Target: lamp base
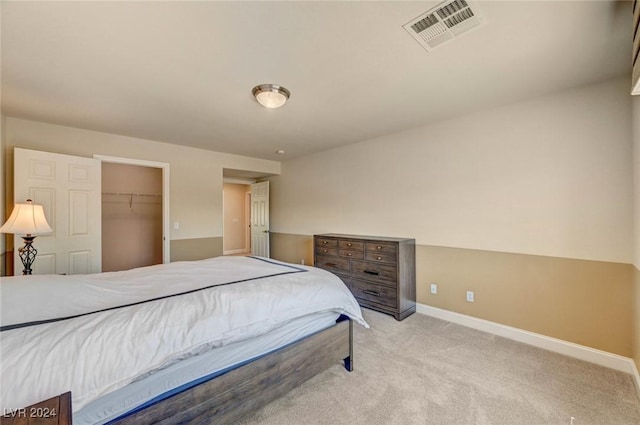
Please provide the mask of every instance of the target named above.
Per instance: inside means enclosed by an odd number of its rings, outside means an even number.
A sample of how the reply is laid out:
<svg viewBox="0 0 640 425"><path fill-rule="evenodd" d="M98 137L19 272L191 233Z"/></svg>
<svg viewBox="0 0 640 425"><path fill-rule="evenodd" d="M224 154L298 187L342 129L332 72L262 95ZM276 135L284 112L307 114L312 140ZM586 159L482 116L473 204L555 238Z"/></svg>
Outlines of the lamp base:
<svg viewBox="0 0 640 425"><path fill-rule="evenodd" d="M31 245L36 236L27 235L22 237L25 243L23 247L19 248L18 252L24 267L23 271L23 275L31 275L32 271L31 266L35 260L37 254L37 250Z"/></svg>

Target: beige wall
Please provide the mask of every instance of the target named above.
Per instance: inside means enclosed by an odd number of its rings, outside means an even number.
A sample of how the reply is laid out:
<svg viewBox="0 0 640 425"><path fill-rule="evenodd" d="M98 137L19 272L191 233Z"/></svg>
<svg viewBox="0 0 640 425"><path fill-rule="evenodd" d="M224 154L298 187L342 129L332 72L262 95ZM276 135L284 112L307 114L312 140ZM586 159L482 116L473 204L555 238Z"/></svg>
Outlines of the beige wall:
<svg viewBox="0 0 640 425"><path fill-rule="evenodd" d="M384 236L415 237L419 244L630 263L632 256L632 211L631 120L628 80L624 78L504 107L365 142L323 152L283 163L281 177L273 178L272 230L281 233L310 234L321 232L372 233Z"/></svg>
<svg viewBox="0 0 640 425"><path fill-rule="evenodd" d="M271 179L272 196L271 223L273 232L298 236L293 243L300 246L300 239L318 233L333 232L416 238L419 247L417 285L420 302L622 354L631 356L632 291L633 225L631 107L628 78L621 78L482 112L283 163L282 175ZM442 294L437 300L425 296L429 283L436 278ZM464 300L464 288L475 289L476 300L472 305ZM492 275L482 261L497 268Z"/></svg>
<svg viewBox="0 0 640 425"><path fill-rule="evenodd" d="M253 171L274 174L280 174L280 163L278 162L221 153L117 135L48 124L39 122L7 117L5 125L6 138L3 152L7 157L5 173L8 182L2 187L5 202L13 203L12 165L13 147L18 147L87 157L91 157L95 154L146 160L170 164L170 212L171 228L170 239L190 241L197 239L214 240L222 237L222 204L223 168ZM180 223L177 231L172 224L176 222ZM217 246L211 246L211 251L217 251Z"/></svg>
<svg viewBox="0 0 640 425"><path fill-rule="evenodd" d="M249 248L247 245L248 221L246 210L246 195L250 190L250 186L244 184L224 183L223 188L224 220L223 247L225 253L229 254L242 252L246 252Z"/></svg>
<svg viewBox="0 0 640 425"><path fill-rule="evenodd" d="M158 168L103 162L102 171L102 271L116 271L163 263L162 169Z"/></svg>

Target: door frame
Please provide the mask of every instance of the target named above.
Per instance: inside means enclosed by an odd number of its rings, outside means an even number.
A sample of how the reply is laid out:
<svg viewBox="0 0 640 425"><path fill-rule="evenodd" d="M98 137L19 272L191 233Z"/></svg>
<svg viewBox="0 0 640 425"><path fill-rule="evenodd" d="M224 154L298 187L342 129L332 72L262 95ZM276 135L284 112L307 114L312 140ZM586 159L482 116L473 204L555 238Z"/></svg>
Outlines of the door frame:
<svg viewBox="0 0 640 425"><path fill-rule="evenodd" d="M250 188L245 194L245 224L244 222L245 228L245 246L246 252L251 253L251 222L252 224L251 217L251 194L250 185L246 185Z"/></svg>
<svg viewBox="0 0 640 425"><path fill-rule="evenodd" d="M163 264L171 263L170 256L170 170L170 164L166 163L144 160L129 158L117 157L104 155L94 154L93 158L103 162L142 166L162 169L162 208L163 212L162 217L163 239L162 243L163 249Z"/></svg>

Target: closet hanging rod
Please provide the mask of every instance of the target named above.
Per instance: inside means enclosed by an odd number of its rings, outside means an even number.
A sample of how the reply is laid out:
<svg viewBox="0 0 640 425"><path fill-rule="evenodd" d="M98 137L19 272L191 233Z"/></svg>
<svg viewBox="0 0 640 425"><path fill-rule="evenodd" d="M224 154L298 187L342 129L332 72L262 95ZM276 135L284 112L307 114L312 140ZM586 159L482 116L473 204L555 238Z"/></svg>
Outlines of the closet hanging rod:
<svg viewBox="0 0 640 425"><path fill-rule="evenodd" d="M119 195L126 196L139 196L158 197L162 197L162 195L160 194L152 194L140 193L120 192L102 192L102 195L110 195L121 196Z"/></svg>

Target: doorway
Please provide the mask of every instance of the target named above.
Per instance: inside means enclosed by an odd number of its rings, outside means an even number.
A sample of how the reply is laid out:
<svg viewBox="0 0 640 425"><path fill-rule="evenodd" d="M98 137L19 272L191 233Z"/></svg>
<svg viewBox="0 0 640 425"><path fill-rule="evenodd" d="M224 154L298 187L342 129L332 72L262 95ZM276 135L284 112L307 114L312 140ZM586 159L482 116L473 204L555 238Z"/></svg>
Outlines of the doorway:
<svg viewBox="0 0 640 425"><path fill-rule="evenodd" d="M251 187L249 184L239 183L231 183L225 182L223 185L223 255L247 255L251 253L250 222L251 218L250 211Z"/></svg>
<svg viewBox="0 0 640 425"><path fill-rule="evenodd" d="M223 173L223 254L228 255L252 255L270 258L269 196L269 183L267 179L274 175L271 174L247 170L230 169L224 168ZM244 228L245 241L240 248L227 241L232 237L227 226L229 220L233 225L241 221L239 216L234 214L225 195L225 187L228 183L240 185L246 190L244 201L244 216L247 222ZM236 209L240 208L241 203L239 195L236 202ZM239 221L234 223L234 217ZM236 254L235 250L242 250Z"/></svg>
<svg viewBox="0 0 640 425"><path fill-rule="evenodd" d="M169 237L169 164L149 161L98 155L93 156L101 161L102 171L102 271L114 271L170 262Z"/></svg>
<svg viewBox="0 0 640 425"><path fill-rule="evenodd" d="M116 163L102 162L102 191L101 195L102 205L102 272L117 271L163 263L162 250L163 246L162 221L162 170L158 168Z"/></svg>

